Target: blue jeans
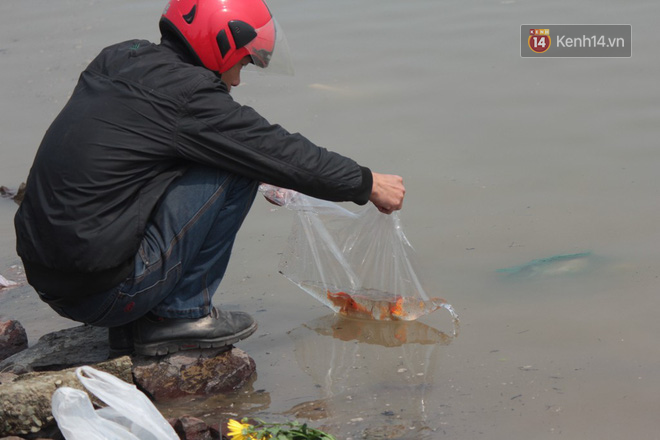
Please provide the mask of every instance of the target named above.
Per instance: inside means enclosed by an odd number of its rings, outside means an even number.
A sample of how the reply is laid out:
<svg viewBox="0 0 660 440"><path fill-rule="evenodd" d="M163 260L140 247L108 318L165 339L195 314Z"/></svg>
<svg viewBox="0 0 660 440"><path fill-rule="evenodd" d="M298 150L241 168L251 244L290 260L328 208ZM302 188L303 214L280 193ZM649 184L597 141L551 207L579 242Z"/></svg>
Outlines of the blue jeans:
<svg viewBox="0 0 660 440"><path fill-rule="evenodd" d="M254 200L259 182L208 167L196 166L172 183L154 211L134 260L134 273L114 288L79 301L73 306L53 307L59 314L74 320L97 326L113 327L129 323L150 312L166 318L200 318L209 314L212 306L212 297L224 275L236 235Z"/></svg>

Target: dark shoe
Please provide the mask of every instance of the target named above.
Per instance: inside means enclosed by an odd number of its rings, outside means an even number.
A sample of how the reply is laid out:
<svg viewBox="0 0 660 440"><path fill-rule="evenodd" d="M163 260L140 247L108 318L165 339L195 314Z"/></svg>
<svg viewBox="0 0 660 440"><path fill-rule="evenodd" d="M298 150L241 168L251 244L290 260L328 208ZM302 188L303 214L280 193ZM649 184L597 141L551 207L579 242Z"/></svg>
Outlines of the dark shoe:
<svg viewBox="0 0 660 440"><path fill-rule="evenodd" d="M132 333L133 322L122 326L108 328L109 353L108 358L111 359L122 356L133 354L134 350L133 331Z"/></svg>
<svg viewBox="0 0 660 440"><path fill-rule="evenodd" d="M134 342L136 354L150 356L164 355L182 350L227 347L249 336L257 330L257 324L251 316L243 312L230 312L222 311L214 307L208 316L196 319L157 318L146 316L136 321L134 328Z"/></svg>

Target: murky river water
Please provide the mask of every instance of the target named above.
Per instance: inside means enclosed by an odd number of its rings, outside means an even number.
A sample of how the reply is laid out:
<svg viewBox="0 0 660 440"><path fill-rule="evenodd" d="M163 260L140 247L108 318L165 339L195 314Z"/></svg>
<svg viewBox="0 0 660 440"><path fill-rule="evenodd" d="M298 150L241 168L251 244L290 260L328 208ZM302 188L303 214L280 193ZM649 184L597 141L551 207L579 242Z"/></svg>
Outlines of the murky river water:
<svg viewBox="0 0 660 440"><path fill-rule="evenodd" d="M216 297L217 304L252 312L261 326L256 334L239 345L255 359L259 375L247 390L228 396L162 409L169 414L184 411L218 422L231 415L308 419L343 438L459 439L564 438L575 439L658 438L660 391L659 310L660 242L659 128L657 32L655 26L660 10L658 2L490 0L464 1L311 1L271 0L270 7L287 33L296 68L295 78L244 74L243 85L233 92L237 100L257 108L265 117L378 171L403 174L408 192L401 216L408 237L416 249L426 281L454 306L462 320L457 337L449 314L442 309L416 323L389 325L338 321L330 311L277 274L277 263L288 234L292 213L258 201L240 233L229 272ZM162 1L3 0L0 4L0 110L0 185L16 186L25 179L41 136L66 100L81 70L103 46L131 37L155 39ZM631 23L634 55L629 59L520 59L519 28L522 23ZM57 317L25 287L0 293L0 317L21 319L32 342L48 331L74 325ZM0 199L0 273L12 279L16 256L12 220L16 205ZM555 255L592 252L586 260L555 260L512 276L496 271Z"/></svg>

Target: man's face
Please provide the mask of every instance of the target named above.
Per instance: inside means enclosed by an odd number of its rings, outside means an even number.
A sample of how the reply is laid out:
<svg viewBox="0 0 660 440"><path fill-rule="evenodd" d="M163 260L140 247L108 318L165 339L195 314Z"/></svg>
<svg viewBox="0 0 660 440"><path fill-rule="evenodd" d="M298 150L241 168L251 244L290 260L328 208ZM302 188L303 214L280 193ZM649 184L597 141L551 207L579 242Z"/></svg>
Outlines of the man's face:
<svg viewBox="0 0 660 440"><path fill-rule="evenodd" d="M249 56L247 56L233 66L225 72L221 74L221 79L226 85L229 91L231 91L231 88L240 85L240 76L241 70L245 65L249 64L251 60Z"/></svg>

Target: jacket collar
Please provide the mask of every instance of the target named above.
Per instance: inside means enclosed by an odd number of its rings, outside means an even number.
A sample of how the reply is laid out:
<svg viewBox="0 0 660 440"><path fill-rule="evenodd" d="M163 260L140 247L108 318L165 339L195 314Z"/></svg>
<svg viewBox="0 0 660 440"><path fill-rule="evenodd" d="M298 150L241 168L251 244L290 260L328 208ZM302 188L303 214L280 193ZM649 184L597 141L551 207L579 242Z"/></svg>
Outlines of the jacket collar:
<svg viewBox="0 0 660 440"><path fill-rule="evenodd" d="M198 57L193 53L189 47L178 38L169 34L166 34L161 37L160 45L170 50L176 54L183 62L194 65L204 67Z"/></svg>

